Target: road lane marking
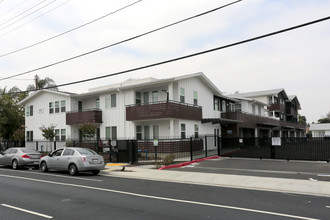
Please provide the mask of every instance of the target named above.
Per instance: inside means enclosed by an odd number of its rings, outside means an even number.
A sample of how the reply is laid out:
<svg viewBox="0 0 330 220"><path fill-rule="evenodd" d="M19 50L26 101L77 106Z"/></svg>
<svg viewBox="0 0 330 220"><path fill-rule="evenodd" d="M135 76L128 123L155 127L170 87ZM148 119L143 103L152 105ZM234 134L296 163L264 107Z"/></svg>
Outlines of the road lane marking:
<svg viewBox="0 0 330 220"><path fill-rule="evenodd" d="M35 179L24 177L13 176L1 174L0 175L1 176L10 178L21 179L37 182L59 185L74 187L88 189L102 191L115 193L132 196L146 198L159 200L176 202L189 204L200 205L204 206L220 208L236 210L250 212L270 215L279 216L298 219L309 220L319 220L315 218L313 218L305 217L286 214L267 211L258 210L254 209L244 208L232 206L223 205L208 203L200 202L185 200L169 198L166 197L154 196L147 195L122 191L102 188L89 186L81 185L66 183L56 182L44 180Z"/></svg>
<svg viewBox="0 0 330 220"><path fill-rule="evenodd" d="M13 206L5 204L1 204L1 206L2 206L13 209L23 212L39 216L49 219L51 219L54 217L47 215L36 212L25 209L20 208Z"/></svg>
<svg viewBox="0 0 330 220"><path fill-rule="evenodd" d="M30 173L38 175L52 176L64 178L74 179L85 180L90 181L101 182L104 180L91 179L79 177L67 176L47 173L30 172ZM20 172L18 173L27 173L26 171L12 170L2 169L0 168L1 171Z"/></svg>

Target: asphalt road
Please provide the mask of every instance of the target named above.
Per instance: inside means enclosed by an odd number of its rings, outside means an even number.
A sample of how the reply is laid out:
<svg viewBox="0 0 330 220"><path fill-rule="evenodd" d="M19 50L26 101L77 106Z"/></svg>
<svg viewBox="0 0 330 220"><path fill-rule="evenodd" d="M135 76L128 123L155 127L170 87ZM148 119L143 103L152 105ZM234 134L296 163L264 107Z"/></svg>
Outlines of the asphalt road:
<svg viewBox="0 0 330 220"><path fill-rule="evenodd" d="M0 168L0 220L35 219L109 219L191 219L312 219L330 219L330 199L326 197L320 197L301 195L237 189L153 181L111 177L111 173L104 172L97 176L86 174L72 177L65 173L57 172L42 173L38 171L21 170L15 171L8 168Z"/></svg>

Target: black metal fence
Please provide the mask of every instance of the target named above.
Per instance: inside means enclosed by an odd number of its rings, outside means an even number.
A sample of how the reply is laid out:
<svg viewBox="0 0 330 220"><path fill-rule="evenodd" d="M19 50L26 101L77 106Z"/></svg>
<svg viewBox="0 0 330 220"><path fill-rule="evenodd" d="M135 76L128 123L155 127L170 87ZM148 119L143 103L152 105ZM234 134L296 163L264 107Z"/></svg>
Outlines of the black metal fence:
<svg viewBox="0 0 330 220"><path fill-rule="evenodd" d="M44 154L48 153L63 146L84 147L92 149L103 156L106 162L118 162L147 164L164 163L170 158L172 163L177 163L190 161L201 158L217 155L225 157L236 157L277 159L294 160L330 161L330 138L222 138L210 135L197 138L174 138L147 140L111 140L67 141L63 142L59 141L42 141L26 142L25 147L36 149ZM22 144L11 142L0 141L0 152L10 147L22 146Z"/></svg>

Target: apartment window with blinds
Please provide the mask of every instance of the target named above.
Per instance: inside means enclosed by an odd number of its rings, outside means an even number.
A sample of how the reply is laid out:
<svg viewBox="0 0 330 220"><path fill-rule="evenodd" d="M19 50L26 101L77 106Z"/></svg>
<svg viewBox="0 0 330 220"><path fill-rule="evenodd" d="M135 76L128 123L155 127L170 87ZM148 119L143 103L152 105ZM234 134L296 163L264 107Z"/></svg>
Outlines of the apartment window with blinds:
<svg viewBox="0 0 330 220"><path fill-rule="evenodd" d="M199 138L199 127L196 123L194 126L194 134L195 138Z"/></svg>
<svg viewBox="0 0 330 220"><path fill-rule="evenodd" d="M106 127L105 130L105 135L106 139L116 140L117 138L117 127L115 126L111 126L113 127Z"/></svg>
<svg viewBox="0 0 330 220"><path fill-rule="evenodd" d="M27 131L26 134L26 139L28 142L32 142L33 140L33 131Z"/></svg>
<svg viewBox="0 0 330 220"><path fill-rule="evenodd" d="M55 101L55 113L59 113L60 108L59 107L59 101Z"/></svg>
<svg viewBox="0 0 330 220"><path fill-rule="evenodd" d="M136 104L139 105L141 104L141 92L136 92Z"/></svg>
<svg viewBox="0 0 330 220"><path fill-rule="evenodd" d="M194 106L197 106L198 104L198 95L197 91L194 91L193 93L194 101L193 99Z"/></svg>
<svg viewBox="0 0 330 220"><path fill-rule="evenodd" d="M66 139L66 129L61 129L61 141L65 141Z"/></svg>
<svg viewBox="0 0 330 220"><path fill-rule="evenodd" d="M59 141L60 139L60 130L59 129L55 129L55 141Z"/></svg>
<svg viewBox="0 0 330 220"><path fill-rule="evenodd" d="M61 112L66 112L66 102L67 101L63 100L61 102Z"/></svg>
<svg viewBox="0 0 330 220"><path fill-rule="evenodd" d="M181 124L181 138L184 139L186 138L186 125L185 124Z"/></svg>
<svg viewBox="0 0 330 220"><path fill-rule="evenodd" d="M144 139L150 139L150 127L148 126L144 126Z"/></svg>
<svg viewBox="0 0 330 220"><path fill-rule="evenodd" d="M184 88L180 88L180 101L181 103L185 103L185 89Z"/></svg>
<svg viewBox="0 0 330 220"><path fill-rule="evenodd" d="M235 111L237 112L241 112L242 111L241 106L241 104L235 104Z"/></svg>
<svg viewBox="0 0 330 220"><path fill-rule="evenodd" d="M142 126L136 126L136 136L137 140L142 140Z"/></svg>
<svg viewBox="0 0 330 220"><path fill-rule="evenodd" d="M158 91L153 91L152 94L152 102L154 103L158 102Z"/></svg>
<svg viewBox="0 0 330 220"><path fill-rule="evenodd" d="M219 99L214 99L214 110L216 111L220 111L220 103Z"/></svg>
<svg viewBox="0 0 330 220"><path fill-rule="evenodd" d="M111 94L111 108L117 107L116 106L116 94Z"/></svg>
<svg viewBox="0 0 330 220"><path fill-rule="evenodd" d="M33 105L28 105L30 106L26 106L26 115L27 117L32 116L33 116Z"/></svg>
<svg viewBox="0 0 330 220"><path fill-rule="evenodd" d="M54 103L53 102L49 102L49 114L53 114L54 112Z"/></svg>

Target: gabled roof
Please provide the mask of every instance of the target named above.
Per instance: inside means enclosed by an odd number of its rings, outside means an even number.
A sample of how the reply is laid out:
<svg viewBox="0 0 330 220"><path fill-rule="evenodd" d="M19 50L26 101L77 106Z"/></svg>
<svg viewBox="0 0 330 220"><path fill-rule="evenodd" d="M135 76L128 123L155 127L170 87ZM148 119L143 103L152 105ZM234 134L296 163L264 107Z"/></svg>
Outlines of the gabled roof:
<svg viewBox="0 0 330 220"><path fill-rule="evenodd" d="M295 101L299 110L301 110L300 102L299 101L296 95L292 95L288 96L289 101L291 102Z"/></svg>
<svg viewBox="0 0 330 220"><path fill-rule="evenodd" d="M74 93L70 93L61 91L52 90L48 89L43 89L35 91L34 91L29 94L29 96L28 96L17 104L22 105L23 105L28 101L29 101L34 98L43 93L51 93L61 95L68 96L72 96L73 94Z"/></svg>
<svg viewBox="0 0 330 220"><path fill-rule="evenodd" d="M253 92L243 93L236 93L235 96L238 97L248 97L248 98L264 96L276 95L282 92L283 92L283 93L286 99L287 98L289 97L286 94L285 90L282 88L279 89L267 90Z"/></svg>
<svg viewBox="0 0 330 220"><path fill-rule="evenodd" d="M269 106L269 105L263 102L259 101L255 99L242 97L236 97L235 94L233 95L229 95L229 97L235 100L239 100L251 102L259 104L265 106Z"/></svg>

